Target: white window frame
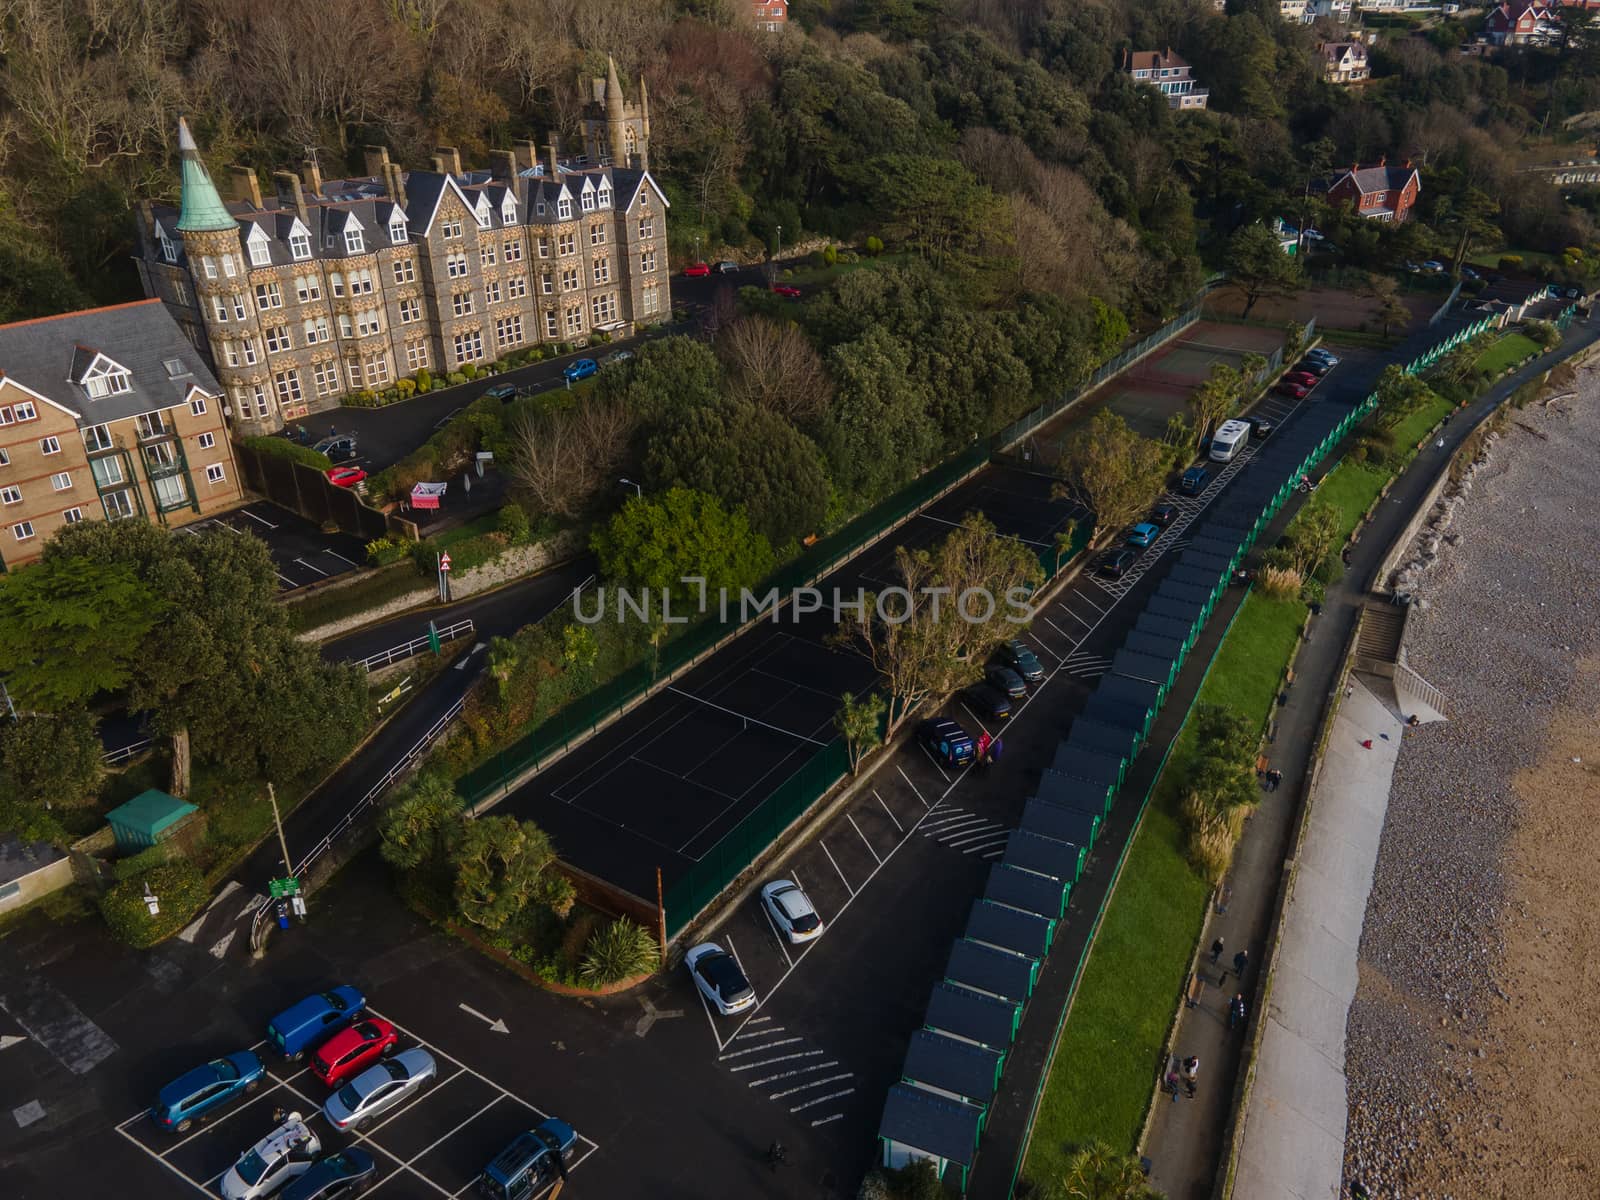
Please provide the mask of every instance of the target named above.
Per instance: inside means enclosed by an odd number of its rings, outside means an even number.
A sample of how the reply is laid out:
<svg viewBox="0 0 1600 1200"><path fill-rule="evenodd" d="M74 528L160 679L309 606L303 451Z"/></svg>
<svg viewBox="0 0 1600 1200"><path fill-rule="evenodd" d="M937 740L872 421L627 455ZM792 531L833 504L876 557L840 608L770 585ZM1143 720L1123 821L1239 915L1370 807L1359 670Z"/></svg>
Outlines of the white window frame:
<svg viewBox="0 0 1600 1200"><path fill-rule="evenodd" d="M428 343L424 340L417 340L406 343L406 358L408 369L414 371L425 368L429 365L429 356Z"/></svg>
<svg viewBox="0 0 1600 1200"><path fill-rule="evenodd" d="M7 485L0 488L0 505L10 506L21 503L23 498L20 488L14 485Z"/></svg>
<svg viewBox="0 0 1600 1200"><path fill-rule="evenodd" d="M402 325L415 323L421 320L421 314L420 301L415 298L404 298L399 301L399 309L400 321Z"/></svg>
<svg viewBox="0 0 1600 1200"><path fill-rule="evenodd" d="M271 265L271 258L270 247L263 239L256 239L249 242L251 261L252 265L258 267L266 267Z"/></svg>
<svg viewBox="0 0 1600 1200"><path fill-rule="evenodd" d="M509 264L523 261L523 247L520 239L511 239L504 242L503 247L503 257L505 262Z"/></svg>
<svg viewBox="0 0 1600 1200"><path fill-rule="evenodd" d="M486 303L492 305L502 302L502 286L499 280L487 280L485 285Z"/></svg>
<svg viewBox="0 0 1600 1200"><path fill-rule="evenodd" d="M53 492L69 490L73 487L71 472L60 472L51 476L51 486Z"/></svg>
<svg viewBox="0 0 1600 1200"><path fill-rule="evenodd" d="M206 477L209 484L218 484L226 482L226 473L223 465L219 463L207 464L206 471Z"/></svg>
<svg viewBox="0 0 1600 1200"><path fill-rule="evenodd" d="M22 521L13 525L12 530L15 539L20 542L32 539L35 535L35 531L31 521Z"/></svg>
<svg viewBox="0 0 1600 1200"><path fill-rule="evenodd" d="M393 260L393 272L395 283L400 284L415 282L415 267L414 260L410 255Z"/></svg>
<svg viewBox="0 0 1600 1200"><path fill-rule="evenodd" d="M63 511L62 516L64 524L74 524L82 521L82 508L74 507Z"/></svg>
<svg viewBox="0 0 1600 1200"><path fill-rule="evenodd" d="M557 218L561 220L566 220L571 219L573 210L570 197L564 196L557 200Z"/></svg>
<svg viewBox="0 0 1600 1200"><path fill-rule="evenodd" d="M42 455L47 456L52 456L61 452L61 448L59 440L56 436L51 435L40 439L39 448Z"/></svg>
<svg viewBox="0 0 1600 1200"><path fill-rule="evenodd" d="M609 210L612 206L612 192L609 186L602 186L598 191L596 197L597 208L603 210Z"/></svg>
<svg viewBox="0 0 1600 1200"><path fill-rule="evenodd" d="M212 449L215 444L215 437L213 433L209 432L204 432L199 435L197 440L198 448L202 450Z"/></svg>
<svg viewBox="0 0 1600 1200"><path fill-rule="evenodd" d="M365 253L364 238L364 231L358 227L353 228L347 227L344 233L344 240L346 252L350 254L358 254Z"/></svg>
<svg viewBox="0 0 1600 1200"><path fill-rule="evenodd" d="M290 233L289 244L291 256L294 261L304 261L311 258L311 240L308 232L299 231Z"/></svg>
<svg viewBox="0 0 1600 1200"><path fill-rule="evenodd" d="M389 233L391 244L401 244L408 241L408 226L404 220L391 220L389 227Z"/></svg>
<svg viewBox="0 0 1600 1200"><path fill-rule="evenodd" d="M595 211L595 197L593 191L589 189L585 189L580 196L580 210L586 213Z"/></svg>

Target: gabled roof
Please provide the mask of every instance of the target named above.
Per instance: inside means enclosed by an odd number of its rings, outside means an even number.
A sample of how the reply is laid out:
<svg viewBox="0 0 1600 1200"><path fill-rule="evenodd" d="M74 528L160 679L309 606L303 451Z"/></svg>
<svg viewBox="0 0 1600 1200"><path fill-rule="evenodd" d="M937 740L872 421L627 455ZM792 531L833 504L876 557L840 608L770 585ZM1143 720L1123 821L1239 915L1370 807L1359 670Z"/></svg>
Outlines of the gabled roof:
<svg viewBox="0 0 1600 1200"><path fill-rule="evenodd" d="M1336 175L1329 186L1335 186L1349 179L1362 194L1400 190L1419 173L1415 168L1407 165L1392 165L1381 163L1371 166L1358 166L1353 169L1347 168Z"/></svg>
<svg viewBox="0 0 1600 1200"><path fill-rule="evenodd" d="M1186 60L1169 49L1162 51L1127 51L1124 69L1128 71L1168 69L1187 69L1191 66Z"/></svg>
<svg viewBox="0 0 1600 1200"><path fill-rule="evenodd" d="M446 193L453 191L469 211L475 208L474 202L451 175L428 171L412 171L407 173L404 182L407 199L405 207L411 224L424 237L429 236L440 205Z"/></svg>

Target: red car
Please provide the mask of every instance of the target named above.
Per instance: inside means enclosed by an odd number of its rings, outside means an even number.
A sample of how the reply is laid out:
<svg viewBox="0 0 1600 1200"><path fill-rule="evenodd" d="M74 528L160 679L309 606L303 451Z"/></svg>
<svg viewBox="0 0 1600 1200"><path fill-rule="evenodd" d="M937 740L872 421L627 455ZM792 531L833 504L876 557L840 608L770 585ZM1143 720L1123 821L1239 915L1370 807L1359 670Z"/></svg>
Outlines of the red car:
<svg viewBox="0 0 1600 1200"><path fill-rule="evenodd" d="M683 270L684 277L707 277L711 274L711 269L708 263L702 261L687 265Z"/></svg>
<svg viewBox="0 0 1600 1200"><path fill-rule="evenodd" d="M366 1018L336 1034L315 1051L310 1063L311 1070L322 1082L331 1087L337 1087L382 1056L391 1052L397 1043L398 1033L392 1024L380 1018Z"/></svg>
<svg viewBox="0 0 1600 1200"><path fill-rule="evenodd" d="M353 487L367 478L367 474L364 469L357 466L341 466L330 468L326 473L329 480L335 486L348 488Z"/></svg>
<svg viewBox="0 0 1600 1200"><path fill-rule="evenodd" d="M1309 372L1301 371L1294 371L1288 373L1283 377L1284 381L1300 384L1309 388L1313 387L1319 382L1318 377Z"/></svg>
<svg viewBox="0 0 1600 1200"><path fill-rule="evenodd" d="M1302 399L1308 394L1309 390L1305 385L1285 380L1278 384L1274 390L1281 395L1296 399Z"/></svg>
<svg viewBox="0 0 1600 1200"><path fill-rule="evenodd" d="M775 284L771 289L773 293L788 299L799 299L802 293L798 287L787 284Z"/></svg>

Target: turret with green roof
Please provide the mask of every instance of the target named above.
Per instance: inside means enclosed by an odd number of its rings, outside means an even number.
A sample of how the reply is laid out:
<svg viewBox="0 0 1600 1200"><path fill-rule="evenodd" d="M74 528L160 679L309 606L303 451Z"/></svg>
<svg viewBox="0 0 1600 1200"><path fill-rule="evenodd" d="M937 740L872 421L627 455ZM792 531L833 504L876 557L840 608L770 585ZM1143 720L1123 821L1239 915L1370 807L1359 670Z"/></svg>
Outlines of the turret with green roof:
<svg viewBox="0 0 1600 1200"><path fill-rule="evenodd" d="M184 118L179 117L178 135L181 163L181 210L176 230L183 233L234 230L237 224L219 194L206 167L200 157L197 146Z"/></svg>

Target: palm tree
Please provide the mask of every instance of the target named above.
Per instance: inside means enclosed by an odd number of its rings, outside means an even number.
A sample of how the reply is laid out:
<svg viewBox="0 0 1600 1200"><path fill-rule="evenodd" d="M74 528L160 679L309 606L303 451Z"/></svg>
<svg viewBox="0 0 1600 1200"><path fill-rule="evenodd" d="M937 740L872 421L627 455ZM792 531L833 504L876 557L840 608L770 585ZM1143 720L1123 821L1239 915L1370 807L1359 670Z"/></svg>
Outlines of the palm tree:
<svg viewBox="0 0 1600 1200"><path fill-rule="evenodd" d="M1061 1177L1050 1194L1060 1200L1164 1200L1163 1195L1150 1186L1138 1159L1131 1155L1119 1154L1101 1140L1079 1146L1069 1159Z"/></svg>

